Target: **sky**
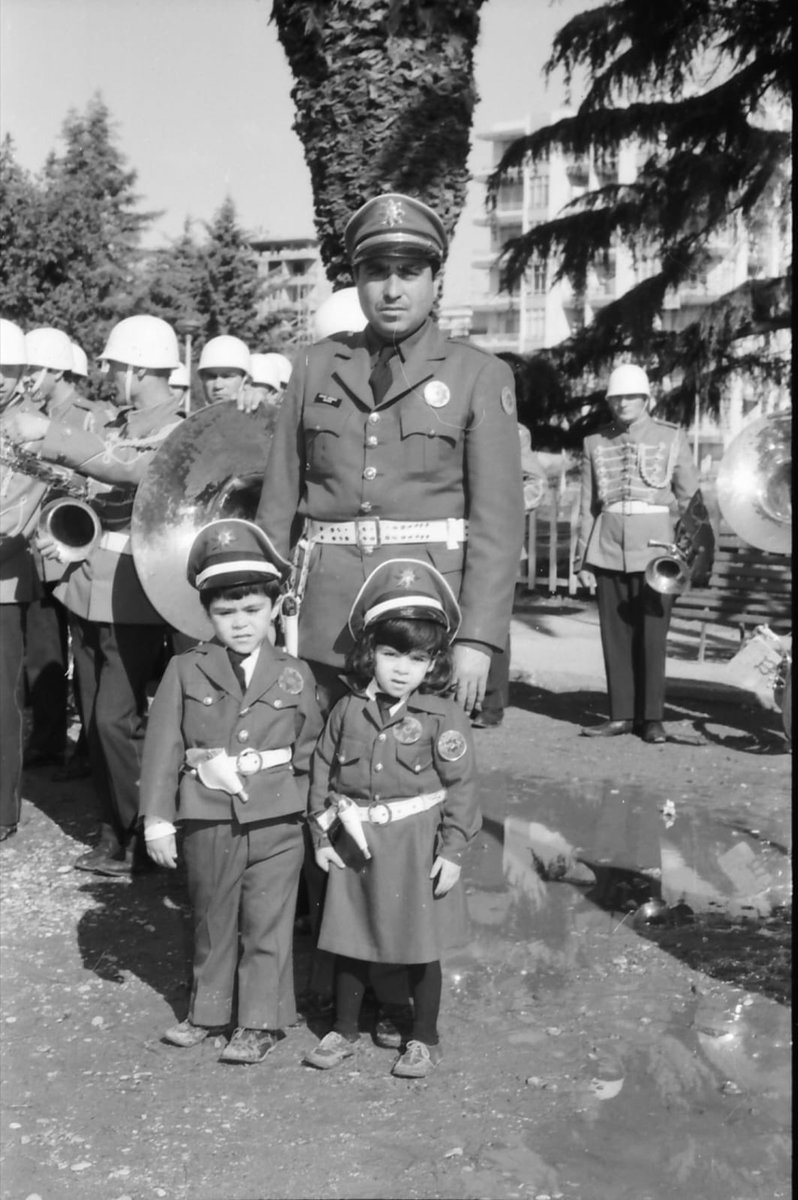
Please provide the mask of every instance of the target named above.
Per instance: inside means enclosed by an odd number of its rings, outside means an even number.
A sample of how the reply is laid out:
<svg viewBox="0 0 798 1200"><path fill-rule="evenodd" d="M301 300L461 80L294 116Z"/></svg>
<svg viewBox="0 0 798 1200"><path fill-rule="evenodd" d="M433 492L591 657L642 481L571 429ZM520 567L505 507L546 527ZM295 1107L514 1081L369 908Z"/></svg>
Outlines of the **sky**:
<svg viewBox="0 0 798 1200"><path fill-rule="evenodd" d="M311 184L300 141L292 128L291 74L271 20L271 0L0 0L0 132L12 134L21 165L37 172L59 140L60 128L70 107L80 110L99 91L113 116L119 146L137 173L142 209L162 211L146 241L152 246L178 235L185 219L208 220L229 193L245 228L272 237L314 237ZM565 102L562 79L545 80L542 72L555 31L591 0L485 0L475 71L480 100L475 113L470 169L474 175L488 166L488 145L476 136L494 124L545 115ZM486 234L473 223L481 215L484 186L474 181L454 237L446 273L444 304L465 304L474 278L471 261L486 244Z"/></svg>

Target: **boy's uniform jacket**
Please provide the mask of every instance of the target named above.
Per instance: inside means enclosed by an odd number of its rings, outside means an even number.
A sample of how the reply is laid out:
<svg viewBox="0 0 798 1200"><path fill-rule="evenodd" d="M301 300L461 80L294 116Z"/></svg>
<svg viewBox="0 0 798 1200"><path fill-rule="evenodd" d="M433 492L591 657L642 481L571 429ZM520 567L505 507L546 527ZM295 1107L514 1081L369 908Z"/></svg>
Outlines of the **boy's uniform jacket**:
<svg viewBox="0 0 798 1200"><path fill-rule="evenodd" d="M263 643L251 681L243 695L225 648L214 641L200 644L170 660L149 712L140 785L140 815L170 820L236 821L246 824L305 811L305 790L293 776L306 774L321 727L313 678L305 664L281 650ZM293 747L292 761L241 778L248 798L234 797L223 790L207 788L184 768L188 749L222 748L233 758L245 750L264 751Z"/></svg>

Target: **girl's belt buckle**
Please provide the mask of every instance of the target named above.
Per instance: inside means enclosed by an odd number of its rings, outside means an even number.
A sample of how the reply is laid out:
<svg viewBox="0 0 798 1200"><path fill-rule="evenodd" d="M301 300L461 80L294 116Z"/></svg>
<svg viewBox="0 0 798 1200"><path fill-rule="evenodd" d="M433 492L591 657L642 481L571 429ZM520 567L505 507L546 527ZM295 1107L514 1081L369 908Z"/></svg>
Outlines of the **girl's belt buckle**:
<svg viewBox="0 0 798 1200"><path fill-rule="evenodd" d="M389 805L383 802L373 802L368 806L367 813L369 822L376 825L384 825L390 823L392 819L392 813Z"/></svg>

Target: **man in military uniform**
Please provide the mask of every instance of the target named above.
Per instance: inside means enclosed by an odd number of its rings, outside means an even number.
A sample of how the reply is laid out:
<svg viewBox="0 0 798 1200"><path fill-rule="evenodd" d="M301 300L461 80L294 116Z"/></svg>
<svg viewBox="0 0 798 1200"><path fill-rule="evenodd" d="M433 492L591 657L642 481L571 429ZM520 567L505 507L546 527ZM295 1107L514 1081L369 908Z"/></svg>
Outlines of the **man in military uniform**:
<svg viewBox="0 0 798 1200"><path fill-rule="evenodd" d="M146 707L146 686L158 675L164 649L166 626L144 593L130 552L130 523L135 489L165 437L180 421L178 402L169 392L168 377L179 361L177 337L169 325L158 318L143 315L127 318L112 328L101 358L114 386L120 415L100 435L71 424L54 422L42 414L18 414L9 421L10 434L21 442L35 442L41 458L72 468L112 489L95 500L104 531L86 560L71 565L55 592L70 611L73 645L88 736L92 776L99 797L101 826L98 846L76 860L75 867L107 875L123 875L147 861L133 834L138 812L138 789ZM59 552L55 545L40 542L44 554Z"/></svg>
<svg viewBox="0 0 798 1200"><path fill-rule="evenodd" d="M581 731L586 736L611 737L638 730L646 743L661 743L667 739L663 725L667 631L674 597L658 593L645 583L644 571L657 552L649 542L672 543L673 531L670 507L674 496L683 512L699 486L687 440L682 429L649 416L650 385L645 371L636 365L622 364L611 373L606 397L614 418L611 423L585 439L581 486L581 511L575 568L582 586L596 586L609 701L609 720Z"/></svg>
<svg viewBox="0 0 798 1200"><path fill-rule="evenodd" d="M339 334L312 345L296 363L277 421L257 519L282 553L290 555L300 534L306 544L299 566L300 590L304 590L299 623L299 653L313 668L324 708L334 701L350 640L346 619L355 595L376 564L404 554L428 560L445 576L460 604L464 619L454 647L456 698L469 713L483 700L491 655L506 644L523 533L520 458L513 377L506 364L468 344L445 339L432 316L436 274L446 254L447 238L438 214L413 197L387 193L366 202L350 219L344 235L367 327L361 332Z"/></svg>

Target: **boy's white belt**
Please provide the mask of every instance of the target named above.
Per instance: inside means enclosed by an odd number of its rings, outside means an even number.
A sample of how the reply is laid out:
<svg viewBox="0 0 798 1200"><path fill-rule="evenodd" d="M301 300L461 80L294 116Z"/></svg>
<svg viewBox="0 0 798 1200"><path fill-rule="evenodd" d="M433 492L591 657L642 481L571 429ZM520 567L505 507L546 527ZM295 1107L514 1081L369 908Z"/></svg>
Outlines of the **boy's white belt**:
<svg viewBox="0 0 798 1200"><path fill-rule="evenodd" d="M375 547L386 545L442 543L452 550L468 540L468 521L463 518L449 518L433 520L405 521L384 519L375 517L339 522L308 520L306 534L309 541L322 544L336 544Z"/></svg>
<svg viewBox="0 0 798 1200"><path fill-rule="evenodd" d="M203 785L213 790L222 790L245 801L249 798L241 785L241 777L245 778L268 768L287 764L292 761L292 751L290 747L267 750L246 749L234 756L230 755L222 748L190 748L186 754L186 768L199 778Z"/></svg>
<svg viewBox="0 0 798 1200"><path fill-rule="evenodd" d="M651 504L641 500L620 500L604 505L603 511L609 513L618 513L624 515L634 515L658 513L668 513L671 509L666 505Z"/></svg>

